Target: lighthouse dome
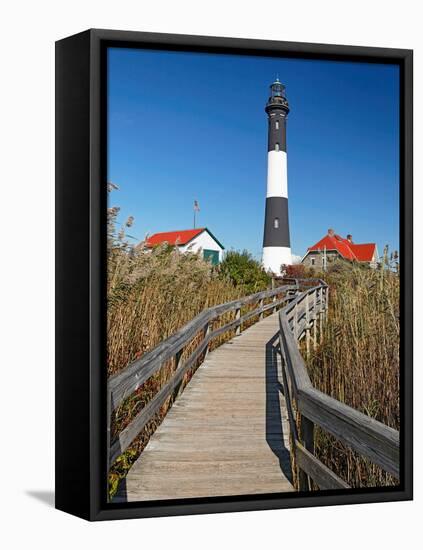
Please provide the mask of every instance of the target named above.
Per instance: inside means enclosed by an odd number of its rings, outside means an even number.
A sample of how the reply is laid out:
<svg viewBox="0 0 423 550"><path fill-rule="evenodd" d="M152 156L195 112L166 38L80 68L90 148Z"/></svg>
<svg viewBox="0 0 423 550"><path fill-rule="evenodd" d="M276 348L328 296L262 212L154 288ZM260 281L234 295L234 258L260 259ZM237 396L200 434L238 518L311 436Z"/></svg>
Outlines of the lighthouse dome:
<svg viewBox="0 0 423 550"><path fill-rule="evenodd" d="M286 116L289 112L289 108L288 101L285 94L286 90L285 86L277 78L270 86L270 96L267 102L265 111L268 113L277 110L282 113L283 116Z"/></svg>

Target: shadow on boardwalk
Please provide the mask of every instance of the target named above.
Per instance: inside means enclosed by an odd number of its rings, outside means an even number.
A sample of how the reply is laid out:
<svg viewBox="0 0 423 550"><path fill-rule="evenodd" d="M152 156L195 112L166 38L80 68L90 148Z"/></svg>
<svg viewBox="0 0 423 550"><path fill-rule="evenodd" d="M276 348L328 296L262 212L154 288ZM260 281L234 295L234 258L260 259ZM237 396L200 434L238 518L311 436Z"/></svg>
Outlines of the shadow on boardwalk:
<svg viewBox="0 0 423 550"><path fill-rule="evenodd" d="M280 466L282 472L289 481L293 484L290 451L286 446L285 442L289 435L284 433L282 413L280 403L280 398L283 397L283 387L280 381L278 365L278 355L276 350L276 346L279 336L278 332L267 342L265 351L266 355L265 361L266 371L266 440L273 453L278 457Z"/></svg>

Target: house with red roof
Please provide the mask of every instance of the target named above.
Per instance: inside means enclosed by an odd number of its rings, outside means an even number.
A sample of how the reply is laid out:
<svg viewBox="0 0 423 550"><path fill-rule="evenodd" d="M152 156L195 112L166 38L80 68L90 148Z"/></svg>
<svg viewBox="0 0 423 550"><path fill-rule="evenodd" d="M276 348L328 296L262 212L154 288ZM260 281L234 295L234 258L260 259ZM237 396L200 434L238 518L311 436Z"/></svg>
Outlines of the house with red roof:
<svg viewBox="0 0 423 550"><path fill-rule="evenodd" d="M302 259L302 264L308 267L312 267L318 269L324 269L333 262L339 259L367 264L371 267L376 267L379 260L376 244L372 243L357 244L353 242L352 235L348 235L344 238L336 234L333 229L329 229L327 234L315 244L307 249L307 252Z"/></svg>
<svg viewBox="0 0 423 550"><path fill-rule="evenodd" d="M213 265L217 265L222 259L224 247L216 237L211 232L208 228L191 229L156 233L148 237L144 245L150 249L158 245L166 243L171 246L176 246L182 252L200 253L206 261L210 261Z"/></svg>

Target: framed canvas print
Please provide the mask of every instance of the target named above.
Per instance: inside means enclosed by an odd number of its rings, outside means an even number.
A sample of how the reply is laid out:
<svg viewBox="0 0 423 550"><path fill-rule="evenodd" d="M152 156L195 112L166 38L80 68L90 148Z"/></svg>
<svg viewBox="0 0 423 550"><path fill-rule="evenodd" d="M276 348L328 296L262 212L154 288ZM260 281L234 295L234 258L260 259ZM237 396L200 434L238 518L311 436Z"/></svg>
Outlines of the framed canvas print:
<svg viewBox="0 0 423 550"><path fill-rule="evenodd" d="M412 499L412 51L402 50L97 30L89 30L56 43L56 209L57 215L56 508L90 520L98 520Z"/></svg>

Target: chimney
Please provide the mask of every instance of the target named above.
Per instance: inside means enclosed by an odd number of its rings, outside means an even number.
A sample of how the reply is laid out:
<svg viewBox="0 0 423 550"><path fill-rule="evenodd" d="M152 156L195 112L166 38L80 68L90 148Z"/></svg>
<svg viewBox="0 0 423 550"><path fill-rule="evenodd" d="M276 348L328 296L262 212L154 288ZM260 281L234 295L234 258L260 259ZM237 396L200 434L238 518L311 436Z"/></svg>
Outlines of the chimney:
<svg viewBox="0 0 423 550"><path fill-rule="evenodd" d="M335 236L334 235L334 230L330 228L329 230L328 228L328 235L331 237Z"/></svg>
<svg viewBox="0 0 423 550"><path fill-rule="evenodd" d="M347 241L352 244L353 244L352 237L351 233L350 235L349 233L347 236Z"/></svg>

